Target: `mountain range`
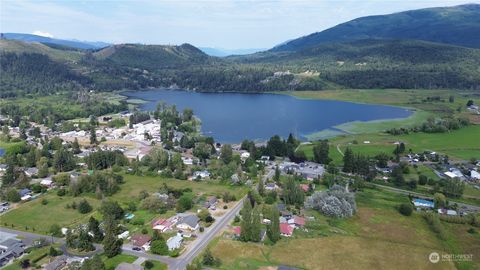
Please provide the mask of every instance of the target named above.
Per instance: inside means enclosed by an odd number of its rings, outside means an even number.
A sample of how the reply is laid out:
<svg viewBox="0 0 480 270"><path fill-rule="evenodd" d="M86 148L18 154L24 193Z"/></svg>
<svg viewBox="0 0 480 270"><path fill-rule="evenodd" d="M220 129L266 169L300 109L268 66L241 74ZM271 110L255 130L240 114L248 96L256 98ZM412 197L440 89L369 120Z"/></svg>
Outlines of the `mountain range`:
<svg viewBox="0 0 480 270"><path fill-rule="evenodd" d="M120 44L114 45L45 39L35 40L31 35L15 34L3 34L0 41L1 63L0 91L1 97L12 97L22 93L52 94L61 89L109 91L124 89L141 89L153 87L169 87L203 91L234 91L315 90L343 88L430 88L480 89L480 4L443 8L434 8L410 11L386 15L360 18L311 35L288 41L269 50L251 54L222 57L211 56L200 49L189 44L175 46L165 45Z"/></svg>

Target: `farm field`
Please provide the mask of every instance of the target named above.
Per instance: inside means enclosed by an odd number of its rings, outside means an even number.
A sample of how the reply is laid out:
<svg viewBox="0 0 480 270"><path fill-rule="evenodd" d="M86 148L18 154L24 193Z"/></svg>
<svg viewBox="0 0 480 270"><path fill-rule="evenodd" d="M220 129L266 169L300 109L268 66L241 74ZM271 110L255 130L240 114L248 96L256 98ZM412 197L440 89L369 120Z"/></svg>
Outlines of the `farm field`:
<svg viewBox="0 0 480 270"><path fill-rule="evenodd" d="M327 218L311 211L306 214L314 216L315 220L307 223L308 232L297 230L292 238L284 238L274 246L251 243L245 243L228 239L220 239L211 249L215 256L221 258L223 263L220 269L264 269L268 266L288 265L308 269L458 269L474 269L480 265L478 256L471 262L455 264L451 262L429 263L428 256L431 252L448 253L470 253L474 249L478 252L479 237L467 233L469 226L455 224L451 226L443 222L448 231L448 241L442 241L431 230L420 214L416 213L409 217L401 216L395 208L401 203L408 201L408 197L384 191L367 189L357 194L358 212L353 218L345 220Z"/></svg>

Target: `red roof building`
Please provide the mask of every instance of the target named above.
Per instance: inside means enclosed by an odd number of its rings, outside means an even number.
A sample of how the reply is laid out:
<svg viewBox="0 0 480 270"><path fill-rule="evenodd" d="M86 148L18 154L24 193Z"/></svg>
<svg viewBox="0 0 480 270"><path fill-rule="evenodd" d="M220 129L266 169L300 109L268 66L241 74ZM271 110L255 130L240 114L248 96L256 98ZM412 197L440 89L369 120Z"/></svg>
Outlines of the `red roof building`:
<svg viewBox="0 0 480 270"><path fill-rule="evenodd" d="M300 184L300 188L305 192L308 192L310 190L309 185L305 184Z"/></svg>
<svg viewBox="0 0 480 270"><path fill-rule="evenodd" d="M299 227L303 227L305 224L305 218L297 216L295 216L293 217L295 226Z"/></svg>
<svg viewBox="0 0 480 270"><path fill-rule="evenodd" d="M136 234L131 237L131 241L134 246L142 247L143 246L149 242L151 241L151 237L148 235L140 234Z"/></svg>
<svg viewBox="0 0 480 270"><path fill-rule="evenodd" d="M241 232L241 227L239 226L235 226L233 229L233 234L238 237L240 236Z"/></svg>
<svg viewBox="0 0 480 270"><path fill-rule="evenodd" d="M290 224L285 223L281 223L280 226L280 234L284 236L288 236L288 237L292 235L293 233L294 228L289 225Z"/></svg>

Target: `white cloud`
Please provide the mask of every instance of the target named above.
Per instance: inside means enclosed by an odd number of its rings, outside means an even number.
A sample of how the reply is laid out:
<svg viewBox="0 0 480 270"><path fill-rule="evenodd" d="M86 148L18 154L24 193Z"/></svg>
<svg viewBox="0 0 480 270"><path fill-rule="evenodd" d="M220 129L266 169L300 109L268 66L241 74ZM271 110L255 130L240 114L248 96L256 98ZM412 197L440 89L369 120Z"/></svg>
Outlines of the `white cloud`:
<svg viewBox="0 0 480 270"><path fill-rule="evenodd" d="M31 34L45 37L53 38L53 35L47 32L39 31L41 30L37 30L35 31Z"/></svg>

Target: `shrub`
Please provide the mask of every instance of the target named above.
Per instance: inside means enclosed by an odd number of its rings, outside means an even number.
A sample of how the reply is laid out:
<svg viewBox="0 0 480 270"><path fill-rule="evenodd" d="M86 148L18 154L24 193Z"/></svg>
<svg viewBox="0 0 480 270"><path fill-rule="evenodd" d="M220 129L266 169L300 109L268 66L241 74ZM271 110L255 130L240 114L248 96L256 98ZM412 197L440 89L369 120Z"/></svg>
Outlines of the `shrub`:
<svg viewBox="0 0 480 270"><path fill-rule="evenodd" d="M151 260L146 260L144 264L145 269L152 269L154 266L153 262L149 261Z"/></svg>
<svg viewBox="0 0 480 270"><path fill-rule="evenodd" d="M420 175L419 177L418 184L421 185L426 185L428 181L428 178L424 175Z"/></svg>
<svg viewBox="0 0 480 270"><path fill-rule="evenodd" d="M407 216L411 216L412 212L413 212L413 208L411 204L409 203L404 203L399 206L399 211L402 215Z"/></svg>
<svg viewBox="0 0 480 270"><path fill-rule="evenodd" d="M141 234L148 234L148 229L144 228L143 228L141 232L143 233Z"/></svg>
<svg viewBox="0 0 480 270"><path fill-rule="evenodd" d="M85 200L83 200L79 203L78 208L79 213L84 214L88 213L92 211L92 207L88 202L88 201L84 199Z"/></svg>
<svg viewBox="0 0 480 270"><path fill-rule="evenodd" d="M228 209L228 207L229 206L225 205L224 204L223 209Z"/></svg>
<svg viewBox="0 0 480 270"><path fill-rule="evenodd" d="M43 205L47 205L48 204L48 200L46 199L42 199L41 204Z"/></svg>
<svg viewBox="0 0 480 270"><path fill-rule="evenodd" d="M467 232L471 234L476 234L476 230L474 228L470 228L470 230L469 228Z"/></svg>
<svg viewBox="0 0 480 270"><path fill-rule="evenodd" d="M65 189L61 188L63 189L59 189L57 192L57 196L62 196L66 195L66 193Z"/></svg>
<svg viewBox="0 0 480 270"><path fill-rule="evenodd" d="M156 240L152 241L150 248L150 249L153 254L164 255L168 255L168 247L165 241L166 240L160 239L158 240Z"/></svg>
<svg viewBox="0 0 480 270"><path fill-rule="evenodd" d="M52 235L57 237L61 237L62 235L61 228L58 224L55 224L51 225L49 232L51 236Z"/></svg>

